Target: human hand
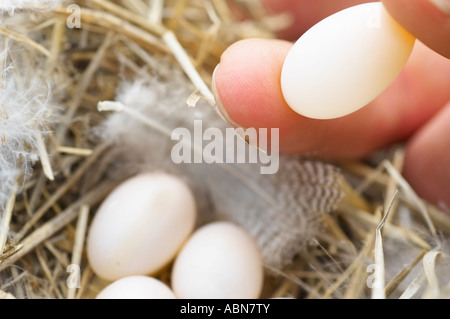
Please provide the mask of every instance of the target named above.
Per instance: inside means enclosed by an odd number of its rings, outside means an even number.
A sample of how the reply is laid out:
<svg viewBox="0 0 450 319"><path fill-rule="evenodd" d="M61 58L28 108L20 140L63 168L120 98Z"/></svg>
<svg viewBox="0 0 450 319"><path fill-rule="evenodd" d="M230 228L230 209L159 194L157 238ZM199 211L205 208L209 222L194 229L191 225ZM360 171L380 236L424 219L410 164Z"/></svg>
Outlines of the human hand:
<svg viewBox="0 0 450 319"><path fill-rule="evenodd" d="M408 140L403 174L422 197L450 212L450 124L450 67L450 4L450 0L441 0L441 10L430 0L383 0L384 4L393 17L398 21L419 40L405 68L394 82L378 98L362 109L345 117L326 121L305 118L292 111L283 99L280 84L281 67L293 43L283 40L251 39L237 42L226 50L215 73L216 96L219 106L233 122L242 127L267 128L280 128L280 151L287 153L297 153L331 159L352 159L365 157L373 151L397 142ZM263 0L264 4L273 12L290 11L294 17L294 25L280 33L281 38L293 40L297 38L314 24L331 14L347 7L371 1L359 0ZM426 43L430 48L421 43Z"/></svg>

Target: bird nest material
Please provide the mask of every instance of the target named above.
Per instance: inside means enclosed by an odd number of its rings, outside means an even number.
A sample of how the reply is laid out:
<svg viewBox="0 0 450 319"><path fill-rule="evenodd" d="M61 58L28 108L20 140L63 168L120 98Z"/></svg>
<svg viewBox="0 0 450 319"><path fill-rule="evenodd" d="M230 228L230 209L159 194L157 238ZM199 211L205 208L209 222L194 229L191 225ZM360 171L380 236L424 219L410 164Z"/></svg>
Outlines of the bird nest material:
<svg viewBox="0 0 450 319"><path fill-rule="evenodd" d="M0 19L0 158L2 183L0 189L0 298L93 298L107 283L95 275L87 262L84 245L89 223L97 207L113 188L130 175L148 169L173 169L167 162L167 137L151 132L152 125L144 125L132 132L127 129L139 126L127 114L113 115L99 112L97 107L100 101L113 101L111 105L143 104L138 117L153 118L164 124L187 124L175 114L183 111L200 113L214 126L225 125L208 103L214 104L210 90L212 73L223 51L235 41L252 37L274 38L277 30L290 20L283 16L268 16L256 1L188 0L84 0L74 1L3 1ZM244 225L257 239L268 256L279 250L287 252L276 260L267 260L263 298L287 297L298 298L450 298L449 250L450 218L418 197L400 175L404 156L402 144L373 155L369 160L321 163L311 159L286 159L288 168L299 171L300 183L287 177L269 180L274 189L250 189L224 187L219 174L204 166L173 171L188 178L200 201L199 210L207 211L211 206L235 208L235 212L216 215L203 214L201 223L216 218L232 219ZM270 213L245 220L236 217L239 210L255 211L258 204L244 198L251 193L282 191L286 194L293 184L296 191L309 191L309 195L295 193L277 200L287 202ZM80 287L68 287L67 280L73 272L71 265L79 265ZM170 284L170 265L154 276ZM289 209L304 213L306 217L299 220L284 212ZM324 195L325 203L314 201L307 197ZM250 174L249 181L256 185L261 177ZM205 195L202 181L213 191ZM159 106L149 111L144 109L151 103ZM306 233L313 222L315 232ZM311 207L315 207L317 216L311 216ZM314 195L316 185L323 193ZM305 233L292 229L300 225ZM289 229L283 219L294 225ZM230 175L226 169L221 175Z"/></svg>

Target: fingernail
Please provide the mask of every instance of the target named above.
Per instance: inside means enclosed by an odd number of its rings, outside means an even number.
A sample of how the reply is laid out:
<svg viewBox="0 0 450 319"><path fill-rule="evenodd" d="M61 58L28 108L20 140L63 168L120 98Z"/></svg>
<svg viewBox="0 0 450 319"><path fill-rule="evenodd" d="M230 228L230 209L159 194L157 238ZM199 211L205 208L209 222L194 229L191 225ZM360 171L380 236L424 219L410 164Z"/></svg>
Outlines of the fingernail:
<svg viewBox="0 0 450 319"><path fill-rule="evenodd" d="M212 85L211 89L214 96L215 101L216 111L227 124L229 126L233 128L238 137L242 138L246 143L253 147L259 148L257 145L257 137L256 141L246 136L246 128L240 125L233 121L226 111L221 101L216 87L215 76L217 70L220 64L219 63L213 71L212 80Z"/></svg>
<svg viewBox="0 0 450 319"><path fill-rule="evenodd" d="M442 12L447 15L450 15L450 0L430 0L430 2Z"/></svg>
<svg viewBox="0 0 450 319"><path fill-rule="evenodd" d="M240 128L242 127L232 120L226 111L220 99L216 86L215 78L216 72L220 64L218 64L215 69L212 76L212 87L211 89L214 96L216 109L217 112L228 125L234 128Z"/></svg>

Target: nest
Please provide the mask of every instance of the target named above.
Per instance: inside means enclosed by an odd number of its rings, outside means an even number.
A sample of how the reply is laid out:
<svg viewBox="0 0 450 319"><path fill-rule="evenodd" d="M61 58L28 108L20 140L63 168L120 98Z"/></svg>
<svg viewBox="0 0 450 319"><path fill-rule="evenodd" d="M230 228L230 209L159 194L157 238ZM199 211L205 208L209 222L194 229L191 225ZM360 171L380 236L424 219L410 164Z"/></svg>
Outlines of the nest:
<svg viewBox="0 0 450 319"><path fill-rule="evenodd" d="M268 16L256 1L186 0L126 0L79 0L70 8L61 1L56 6L44 7L32 1L5 18L5 25L0 26L3 46L19 47L26 60L13 61L15 65L28 66L30 74L38 73L52 85L52 97L61 107L49 108L42 124L38 136L26 147L37 149L37 154L18 163L19 172L4 203L1 221L0 244L0 298L92 298L108 283L97 277L90 268L85 253L85 239L92 216L102 201L125 176L107 174L114 146L93 133L108 117L97 109L98 102L115 100L117 87L124 78L132 78L146 72L151 74L164 72L156 61L161 61L182 73L192 84L192 95L185 98L193 106L200 100L213 101L210 91L212 73L223 51L235 41L252 37L275 38L275 34L287 19L282 16ZM450 217L418 197L400 175L404 154L402 144L379 152L366 161L349 161L332 163L346 177L341 186L343 197L333 210L321 217L322 228L292 262L282 268L267 266L262 298L284 297L317 299L330 298L450 298L450 285L448 245L450 232ZM170 283L170 264L155 276L164 282ZM81 276L79 288L69 288L68 281L74 273ZM77 21L73 15L79 9L81 28L76 27ZM2 82L11 74L2 72Z"/></svg>

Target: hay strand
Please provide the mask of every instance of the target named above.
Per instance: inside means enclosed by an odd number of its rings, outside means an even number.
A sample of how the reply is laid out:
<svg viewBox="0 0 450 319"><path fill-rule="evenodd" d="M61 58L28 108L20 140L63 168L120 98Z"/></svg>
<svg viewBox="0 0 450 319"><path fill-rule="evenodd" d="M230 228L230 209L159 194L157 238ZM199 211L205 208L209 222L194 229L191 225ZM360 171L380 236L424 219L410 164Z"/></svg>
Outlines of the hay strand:
<svg viewBox="0 0 450 319"><path fill-rule="evenodd" d="M81 265L82 257L82 253L84 248L84 244L87 227L88 223L89 211L89 206L83 205L80 209L80 211L76 228L76 232L74 242L74 247L73 247L71 263L73 265ZM67 295L67 299L74 299L76 294L77 287L69 287L68 293Z"/></svg>

